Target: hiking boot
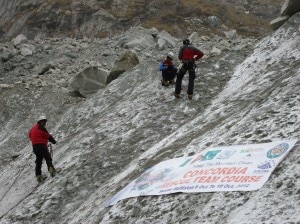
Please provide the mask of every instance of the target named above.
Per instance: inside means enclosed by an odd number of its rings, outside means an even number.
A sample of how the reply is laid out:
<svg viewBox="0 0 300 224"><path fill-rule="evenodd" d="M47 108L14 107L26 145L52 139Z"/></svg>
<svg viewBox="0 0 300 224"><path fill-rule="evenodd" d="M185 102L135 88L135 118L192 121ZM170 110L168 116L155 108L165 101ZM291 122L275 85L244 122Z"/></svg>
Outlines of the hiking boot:
<svg viewBox="0 0 300 224"><path fill-rule="evenodd" d="M193 95L188 95L188 99L190 99L191 100Z"/></svg>
<svg viewBox="0 0 300 224"><path fill-rule="evenodd" d="M176 94L175 92L174 96L177 98L180 98L180 94Z"/></svg>
<svg viewBox="0 0 300 224"><path fill-rule="evenodd" d="M41 183L48 177L41 175L37 175L36 178L39 183Z"/></svg>
<svg viewBox="0 0 300 224"><path fill-rule="evenodd" d="M168 87L170 84L170 82L168 81L161 80L162 84L162 86Z"/></svg>
<svg viewBox="0 0 300 224"><path fill-rule="evenodd" d="M49 170L48 170L52 178L53 177L56 175L56 169L55 171L54 167L50 167Z"/></svg>

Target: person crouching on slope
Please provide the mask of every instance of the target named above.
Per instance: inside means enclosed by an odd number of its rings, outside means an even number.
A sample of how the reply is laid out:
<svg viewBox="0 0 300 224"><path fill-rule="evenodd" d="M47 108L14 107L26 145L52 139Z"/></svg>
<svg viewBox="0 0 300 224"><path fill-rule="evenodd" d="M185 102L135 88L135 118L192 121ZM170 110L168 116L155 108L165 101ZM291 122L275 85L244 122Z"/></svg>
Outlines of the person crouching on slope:
<svg viewBox="0 0 300 224"><path fill-rule="evenodd" d="M182 66L177 75L176 83L175 88L175 96L176 98L180 98L180 96L182 80L184 76L187 71L189 72L189 82L187 92L189 100L190 99L192 99L193 92L194 88L195 70L196 66L195 61L203 57L203 52L196 48L192 45L191 44L189 39L185 39L184 41L183 39L183 46L180 48L178 57L181 62L182 62Z"/></svg>
<svg viewBox="0 0 300 224"><path fill-rule="evenodd" d="M29 133L29 137L32 143L33 149L33 151L36 156L36 162L35 160L36 165L35 172L38 183L43 181L42 171L41 171L43 159L45 159L47 164L48 170L51 176L54 177L56 173L56 171L52 163L52 159L50 154L48 150L48 141L56 145L56 141L51 134L49 134L45 127L47 122L47 120L45 116L40 116L39 120L38 121L32 128Z"/></svg>
<svg viewBox="0 0 300 224"><path fill-rule="evenodd" d="M161 83L162 81L162 86L169 86L169 85L174 83L175 76L177 75L177 69L174 65L173 58L174 58L174 54L171 52L170 51L160 64L159 69L161 72L162 70L162 78Z"/></svg>

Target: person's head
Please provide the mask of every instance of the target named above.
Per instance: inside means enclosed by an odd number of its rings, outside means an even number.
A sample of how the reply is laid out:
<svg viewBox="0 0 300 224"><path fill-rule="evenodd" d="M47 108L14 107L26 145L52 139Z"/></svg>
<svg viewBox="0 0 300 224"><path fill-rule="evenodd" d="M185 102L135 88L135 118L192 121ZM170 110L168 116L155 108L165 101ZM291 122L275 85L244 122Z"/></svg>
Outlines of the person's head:
<svg viewBox="0 0 300 224"><path fill-rule="evenodd" d="M184 39L183 41L183 45L190 45L191 44L189 39Z"/></svg>
<svg viewBox="0 0 300 224"><path fill-rule="evenodd" d="M47 121L46 117L42 115L43 116L40 116L38 120L38 124L40 124L44 126L46 125Z"/></svg>
<svg viewBox="0 0 300 224"><path fill-rule="evenodd" d="M167 59L169 60L173 60L174 56L175 55L171 52L167 53Z"/></svg>

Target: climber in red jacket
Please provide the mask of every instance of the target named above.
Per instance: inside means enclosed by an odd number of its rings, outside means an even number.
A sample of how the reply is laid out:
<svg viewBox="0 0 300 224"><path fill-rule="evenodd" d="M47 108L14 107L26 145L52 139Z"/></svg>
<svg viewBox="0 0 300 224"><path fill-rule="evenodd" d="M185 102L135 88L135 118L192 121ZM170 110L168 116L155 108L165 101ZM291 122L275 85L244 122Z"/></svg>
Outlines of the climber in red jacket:
<svg viewBox="0 0 300 224"><path fill-rule="evenodd" d="M183 39L183 45L180 49L178 57L181 62L182 62L182 66L177 75L175 90L175 96L176 98L180 98L180 96L182 80L184 76L187 71L189 72L189 82L187 92L189 100L190 99L192 99L194 87L195 71L196 66L194 61L198 60L203 57L203 52L198 49L192 45L189 39L185 39L184 41Z"/></svg>
<svg viewBox="0 0 300 224"><path fill-rule="evenodd" d="M49 134L45 127L47 122L47 120L45 116L40 116L39 120L38 121L32 128L29 133L29 137L32 143L33 149L34 154L35 152L36 158L36 166L35 171L36 177L38 182L41 182L45 179L42 175L42 171L41 171L43 159L45 159L47 164L48 170L51 176L54 177L56 173L56 171L52 163L52 159L50 154L48 150L48 141L56 145L56 141L51 134Z"/></svg>

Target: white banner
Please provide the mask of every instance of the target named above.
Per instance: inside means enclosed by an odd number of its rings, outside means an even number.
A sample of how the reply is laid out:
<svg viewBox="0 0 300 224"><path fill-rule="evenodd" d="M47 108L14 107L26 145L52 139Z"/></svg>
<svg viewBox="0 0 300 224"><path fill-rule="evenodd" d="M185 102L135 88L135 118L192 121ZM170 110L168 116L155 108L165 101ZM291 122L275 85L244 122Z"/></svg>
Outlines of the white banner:
<svg viewBox="0 0 300 224"><path fill-rule="evenodd" d="M251 191L259 189L262 187L278 164L281 162L297 141L298 140L287 140L261 144L243 145L208 148L200 153L190 157L182 157L164 161L147 170L140 176L115 195L107 202L107 206L113 205L120 200L127 198L140 196L169 194L177 192L206 192L229 191Z"/></svg>

